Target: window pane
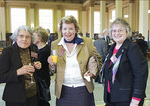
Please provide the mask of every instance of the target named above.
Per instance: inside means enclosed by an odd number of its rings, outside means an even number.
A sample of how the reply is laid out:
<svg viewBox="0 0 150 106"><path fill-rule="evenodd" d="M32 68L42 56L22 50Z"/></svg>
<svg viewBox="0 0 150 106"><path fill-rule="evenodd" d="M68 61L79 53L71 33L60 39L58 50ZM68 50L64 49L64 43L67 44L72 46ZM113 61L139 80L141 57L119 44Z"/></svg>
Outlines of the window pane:
<svg viewBox="0 0 150 106"><path fill-rule="evenodd" d="M39 26L43 27L45 29L50 29L50 32L53 33L53 11L50 9L40 9L39 12Z"/></svg>
<svg viewBox="0 0 150 106"><path fill-rule="evenodd" d="M94 33L100 33L100 12L94 12Z"/></svg>
<svg viewBox="0 0 150 106"><path fill-rule="evenodd" d="M78 22L78 11L76 10L65 10L65 16L67 16L71 15L75 17Z"/></svg>
<svg viewBox="0 0 150 106"><path fill-rule="evenodd" d="M26 25L26 12L25 8L11 8L11 32L13 33L18 27L22 25Z"/></svg>
<svg viewBox="0 0 150 106"><path fill-rule="evenodd" d="M117 11L113 10L112 11L112 21L116 20L115 19L115 12Z"/></svg>

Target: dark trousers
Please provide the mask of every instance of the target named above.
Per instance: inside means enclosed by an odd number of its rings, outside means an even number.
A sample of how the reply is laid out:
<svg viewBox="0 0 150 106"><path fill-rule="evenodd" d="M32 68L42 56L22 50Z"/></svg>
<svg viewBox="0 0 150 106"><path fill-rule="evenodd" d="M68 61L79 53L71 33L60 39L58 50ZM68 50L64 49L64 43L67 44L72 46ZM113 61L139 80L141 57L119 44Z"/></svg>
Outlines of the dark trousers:
<svg viewBox="0 0 150 106"><path fill-rule="evenodd" d="M23 103L18 103L10 102L6 102L6 106L38 106L38 98L36 94L35 96L25 99L27 100Z"/></svg>

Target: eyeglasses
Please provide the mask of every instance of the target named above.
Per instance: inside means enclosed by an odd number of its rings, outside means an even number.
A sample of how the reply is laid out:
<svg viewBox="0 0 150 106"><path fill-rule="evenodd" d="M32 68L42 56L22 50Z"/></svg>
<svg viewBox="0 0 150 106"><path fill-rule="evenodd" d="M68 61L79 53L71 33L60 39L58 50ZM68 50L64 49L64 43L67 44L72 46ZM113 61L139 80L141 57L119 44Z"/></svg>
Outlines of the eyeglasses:
<svg viewBox="0 0 150 106"><path fill-rule="evenodd" d="M28 35L26 36L22 35L18 35L21 39L26 38L26 39L30 39L32 37Z"/></svg>
<svg viewBox="0 0 150 106"><path fill-rule="evenodd" d="M125 29L113 30L112 28L112 33L117 33L117 32L121 34L122 34Z"/></svg>

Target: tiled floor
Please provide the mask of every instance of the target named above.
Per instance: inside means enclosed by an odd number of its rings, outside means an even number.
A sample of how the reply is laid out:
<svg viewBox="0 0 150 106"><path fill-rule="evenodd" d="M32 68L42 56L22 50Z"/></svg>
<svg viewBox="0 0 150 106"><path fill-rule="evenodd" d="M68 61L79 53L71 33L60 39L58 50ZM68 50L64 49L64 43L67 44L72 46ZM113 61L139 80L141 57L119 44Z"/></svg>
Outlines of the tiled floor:
<svg viewBox="0 0 150 106"><path fill-rule="evenodd" d="M96 106L105 106L104 102L103 101L103 85L96 83L95 84L94 96L95 100ZM147 85L146 92L147 98L145 99L144 106L150 106L150 58L149 61L149 75ZM51 106L56 106L55 103L54 87L54 78L56 76L51 77L51 87L50 88L52 100L50 102ZM0 106L5 106L5 103L2 99L3 90L5 85L6 84L0 84Z"/></svg>

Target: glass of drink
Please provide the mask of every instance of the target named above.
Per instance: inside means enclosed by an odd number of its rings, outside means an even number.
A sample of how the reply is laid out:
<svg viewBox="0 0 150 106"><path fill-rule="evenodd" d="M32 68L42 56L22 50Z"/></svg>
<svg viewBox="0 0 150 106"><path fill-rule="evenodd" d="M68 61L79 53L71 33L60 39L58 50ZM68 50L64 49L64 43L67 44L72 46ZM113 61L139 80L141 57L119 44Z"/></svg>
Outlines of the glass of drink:
<svg viewBox="0 0 150 106"><path fill-rule="evenodd" d="M57 50L51 50L51 55L52 63L57 64Z"/></svg>
<svg viewBox="0 0 150 106"><path fill-rule="evenodd" d="M30 83L34 83L33 77L33 73L31 72L30 71L31 75L30 73L31 81ZM29 63L30 66L33 66L33 63Z"/></svg>

